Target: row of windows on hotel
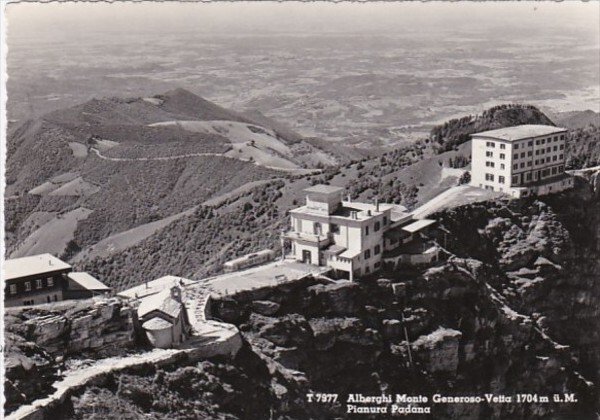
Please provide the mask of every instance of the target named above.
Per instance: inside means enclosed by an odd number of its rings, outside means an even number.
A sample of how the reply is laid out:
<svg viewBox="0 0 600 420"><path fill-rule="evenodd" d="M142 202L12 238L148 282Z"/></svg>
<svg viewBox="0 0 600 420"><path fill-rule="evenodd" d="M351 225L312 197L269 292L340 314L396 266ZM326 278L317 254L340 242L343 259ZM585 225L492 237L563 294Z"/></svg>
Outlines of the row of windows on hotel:
<svg viewBox="0 0 600 420"><path fill-rule="evenodd" d="M555 152L559 150L564 150L564 143L559 146L548 147L545 149L539 149L535 151L535 155L538 155L548 153ZM533 151L521 152L520 157L525 158L526 156L531 157L533 156ZM486 151L486 157L493 158L493 151ZM500 152L499 156L501 160L506 158L506 154ZM513 159L518 159L520 154L516 153L513 155Z"/></svg>
<svg viewBox="0 0 600 420"><path fill-rule="evenodd" d="M558 156L556 155L547 158L536 159L533 163L532 161L517 163L513 164L513 169L516 170L520 168L522 169L526 167L524 166L530 167L534 165L538 165L546 163L561 161L564 159L564 155L562 154ZM486 161L486 167L495 168L495 162L490 161ZM500 165L500 169L504 170L506 165L502 163Z"/></svg>
<svg viewBox="0 0 600 420"><path fill-rule="evenodd" d="M555 175L563 172L565 167L561 165L561 166L545 169L541 171L542 178L550 175ZM493 182L495 178L494 174L486 173L485 176L485 180ZM532 172L526 173L525 180L528 181L532 181L533 177ZM513 184L517 184L519 180L519 175L515 175L512 179ZM504 176L498 176L498 182L504 184L506 180Z"/></svg>
<svg viewBox="0 0 600 420"><path fill-rule="evenodd" d="M17 285L15 284L10 284L9 287L9 293L13 295L17 293ZM27 281L25 282L24 283L25 291L27 292L32 291L32 283L31 281ZM36 285L36 289L42 289L43 287L43 283L42 279L38 279L35 281ZM47 287L49 288L54 286L54 280L52 277L48 277L50 278L47 278Z"/></svg>
<svg viewBox="0 0 600 420"><path fill-rule="evenodd" d="M381 252L381 246L376 244L373 250L373 255L379 255ZM368 249L363 252L364 259L367 260L371 258L371 251L372 250Z"/></svg>
<svg viewBox="0 0 600 420"><path fill-rule="evenodd" d="M315 234L321 234L322 230L321 222L314 222L313 229ZM338 224L330 223L330 232L336 234L340 232L340 228ZM373 230L376 232L381 229L381 221L376 221L373 226ZM370 226L365 226L365 236L368 236L370 232ZM383 226L387 225L388 221L387 216L383 216Z"/></svg>
<svg viewBox="0 0 600 420"><path fill-rule="evenodd" d="M373 230L376 232L380 230L381 228L381 224L378 220L374 223ZM365 226L365 236L368 236L370 231L369 226ZM383 224L384 226L387 225L387 218L385 215L383 218Z"/></svg>
<svg viewBox="0 0 600 420"><path fill-rule="evenodd" d="M560 140L565 140L565 135L564 134L548 138L534 140L536 145L542 145L547 143L556 142ZM496 143L492 141L489 141L485 143L487 147L495 148ZM513 143L513 149L516 150L518 149L520 144L525 148L525 142L521 143ZM527 142L527 147L533 147L533 139ZM500 149L506 149L506 144L504 143L500 143Z"/></svg>

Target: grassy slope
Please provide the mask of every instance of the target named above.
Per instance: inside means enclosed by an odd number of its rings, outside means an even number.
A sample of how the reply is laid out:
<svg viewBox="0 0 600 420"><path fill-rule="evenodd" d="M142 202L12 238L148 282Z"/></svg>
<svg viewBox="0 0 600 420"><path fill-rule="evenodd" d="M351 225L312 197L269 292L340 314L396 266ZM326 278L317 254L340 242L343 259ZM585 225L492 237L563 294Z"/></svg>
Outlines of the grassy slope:
<svg viewBox="0 0 600 420"><path fill-rule="evenodd" d="M160 96L160 101L152 103L142 99L119 99L93 100L81 105L49 114L39 121L31 121L12 129L8 143L9 155L7 170L7 196L12 197L6 216L12 220L7 226L8 249L14 251L17 245L33 232L20 226L20 222L35 212L53 212L57 216L81 206L93 211L85 221L81 220L74 229L75 247L86 247L109 235L184 211L214 196L222 195L251 181L268 179L277 175L276 171L259 167L251 163L216 157L198 157L169 161L137 162L118 162L102 160L94 153L83 153L89 146L101 149L103 154L114 157L152 157L194 153L223 153L230 149L229 141L217 133L193 133L177 127L147 127L149 123L177 119L229 119L246 123L246 119L182 90L175 90ZM46 197L35 199L26 192L47 195L73 195L70 200L50 200ZM54 246L46 241L47 250L54 252L64 248L59 242ZM57 179L67 172L70 180ZM110 142L110 148L102 147Z"/></svg>

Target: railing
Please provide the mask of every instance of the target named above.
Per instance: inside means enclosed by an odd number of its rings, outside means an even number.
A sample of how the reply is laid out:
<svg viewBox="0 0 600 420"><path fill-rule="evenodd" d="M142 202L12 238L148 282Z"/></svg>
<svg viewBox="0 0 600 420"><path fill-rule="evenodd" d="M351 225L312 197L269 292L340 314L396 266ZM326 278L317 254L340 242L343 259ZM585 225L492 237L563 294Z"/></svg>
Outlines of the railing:
<svg viewBox="0 0 600 420"><path fill-rule="evenodd" d="M316 243L320 245L326 245L332 242L333 236L331 233L323 234L314 234L303 232L289 231L282 233L284 237L291 240L301 240Z"/></svg>
<svg viewBox="0 0 600 420"><path fill-rule="evenodd" d="M346 270L350 270L352 268L352 264L353 260L352 258L340 257L341 256L332 255L326 262L330 267L340 269Z"/></svg>

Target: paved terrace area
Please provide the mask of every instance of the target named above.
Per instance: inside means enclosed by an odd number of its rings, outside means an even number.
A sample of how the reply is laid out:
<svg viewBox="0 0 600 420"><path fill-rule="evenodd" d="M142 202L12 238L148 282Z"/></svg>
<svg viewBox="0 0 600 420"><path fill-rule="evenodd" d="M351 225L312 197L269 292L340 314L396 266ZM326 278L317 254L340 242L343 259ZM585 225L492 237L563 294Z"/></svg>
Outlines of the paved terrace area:
<svg viewBox="0 0 600 420"><path fill-rule="evenodd" d="M283 283L300 279L310 275L317 275L322 274L330 270L328 267L320 267L301 263L291 259L286 259L255 267L245 270L221 275L200 282L201 284L209 287L213 293L226 295L268 286L273 286Z"/></svg>

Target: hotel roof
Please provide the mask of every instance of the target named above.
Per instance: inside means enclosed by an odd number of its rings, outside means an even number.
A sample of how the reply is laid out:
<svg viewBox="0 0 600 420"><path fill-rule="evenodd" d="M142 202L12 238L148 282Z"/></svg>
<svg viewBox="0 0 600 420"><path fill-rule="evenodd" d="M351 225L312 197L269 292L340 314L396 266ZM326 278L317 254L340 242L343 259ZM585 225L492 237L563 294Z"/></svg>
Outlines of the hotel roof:
<svg viewBox="0 0 600 420"><path fill-rule="evenodd" d="M72 266L47 253L38 255L19 258L6 260L3 265L4 280L11 280L36 275L58 271L71 269Z"/></svg>
<svg viewBox="0 0 600 420"><path fill-rule="evenodd" d="M341 187L340 187L322 184L320 184L304 189L305 192L310 193L328 194L332 193L341 192L345 189Z"/></svg>
<svg viewBox="0 0 600 420"><path fill-rule="evenodd" d="M325 215L318 213L316 213L311 209L306 206L303 206L290 210L290 214L306 214L317 215L325 217L334 217L352 220L364 221L372 218L382 213L387 210L393 209L395 205L384 203L379 203L379 211L376 210L376 204L343 201L341 206L333 213L329 215ZM356 219L352 219L352 212L356 212Z"/></svg>
<svg viewBox="0 0 600 420"><path fill-rule="evenodd" d="M501 128L472 134L471 137L483 137L511 141L548 135L568 131L564 128L545 125L517 125L519 126Z"/></svg>
<svg viewBox="0 0 600 420"><path fill-rule="evenodd" d="M402 227L401 229L405 231L410 233L414 233L418 231L435 223L436 222L435 220L427 219L421 219Z"/></svg>
<svg viewBox="0 0 600 420"><path fill-rule="evenodd" d="M82 287L88 290L92 290L109 291L110 287L107 286L89 274L85 272L72 272L66 276Z"/></svg>

